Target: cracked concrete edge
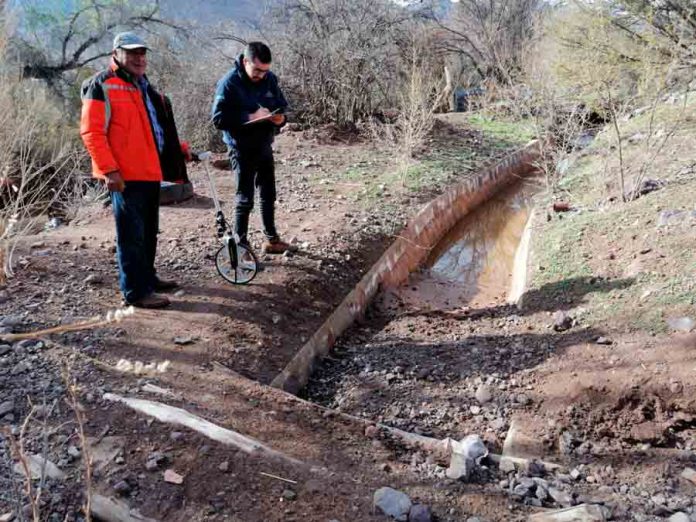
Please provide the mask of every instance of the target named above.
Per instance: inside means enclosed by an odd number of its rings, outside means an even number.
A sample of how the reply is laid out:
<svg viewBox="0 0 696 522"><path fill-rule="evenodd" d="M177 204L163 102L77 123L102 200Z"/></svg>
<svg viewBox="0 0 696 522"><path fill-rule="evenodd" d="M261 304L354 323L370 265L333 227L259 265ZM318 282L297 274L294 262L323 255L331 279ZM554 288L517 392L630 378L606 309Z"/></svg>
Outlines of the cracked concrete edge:
<svg viewBox="0 0 696 522"><path fill-rule="evenodd" d="M270 385L296 395L306 384L318 359L328 354L336 339L361 316L380 289L393 288L403 283L427 258L431 250L454 225L475 208L503 188L516 180L539 172L536 162L540 156L541 142L533 141L523 148L511 154L497 164L455 185L427 204L411 220L403 231L295 356L273 380Z"/></svg>
<svg viewBox="0 0 696 522"><path fill-rule="evenodd" d="M514 467L514 469L518 469L526 470L533 461L541 464L548 470L553 471L561 471L566 469L564 466L539 459L533 458L535 459L489 453L488 458L499 466L505 470L505 464L508 464Z"/></svg>
<svg viewBox="0 0 696 522"><path fill-rule="evenodd" d="M274 394L285 399L335 416L349 422L365 426L373 426L386 432L392 437L401 441L405 446L418 449L426 452L442 462L447 462L452 452L452 444L455 440L450 438L439 439L402 430L372 420L351 415L301 398L282 389L274 388L243 376L219 363L212 363L216 368L248 386ZM562 465L535 458L528 458L497 454L489 452L487 459L499 465L503 460L518 469L527 469L532 461L543 464L549 471L563 471L567 469Z"/></svg>

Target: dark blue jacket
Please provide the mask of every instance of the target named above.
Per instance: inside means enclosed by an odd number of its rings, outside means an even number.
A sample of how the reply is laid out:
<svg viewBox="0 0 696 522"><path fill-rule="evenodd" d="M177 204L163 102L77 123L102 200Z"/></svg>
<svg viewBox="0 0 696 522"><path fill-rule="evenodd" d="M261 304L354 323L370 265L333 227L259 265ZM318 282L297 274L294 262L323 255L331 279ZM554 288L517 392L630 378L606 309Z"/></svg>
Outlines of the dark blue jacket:
<svg viewBox="0 0 696 522"><path fill-rule="evenodd" d="M278 113L284 113L287 107L287 102L278 84L277 78L272 72L268 72L262 81L255 83L250 80L244 69L242 59L244 55L240 55L233 68L218 82L212 109L212 120L216 128L223 130L223 140L228 146L237 150L262 149L270 146L279 127L269 121L265 121L247 125L242 125L249 120L249 115L263 106L271 111L279 109Z"/></svg>

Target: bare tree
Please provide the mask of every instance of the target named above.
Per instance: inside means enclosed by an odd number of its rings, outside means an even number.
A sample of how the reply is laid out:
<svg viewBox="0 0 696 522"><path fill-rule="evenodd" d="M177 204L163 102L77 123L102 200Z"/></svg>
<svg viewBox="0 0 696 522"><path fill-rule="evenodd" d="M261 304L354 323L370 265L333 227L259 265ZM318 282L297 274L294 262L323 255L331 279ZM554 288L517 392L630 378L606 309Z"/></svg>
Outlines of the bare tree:
<svg viewBox="0 0 696 522"><path fill-rule="evenodd" d="M685 64L693 66L696 60L696 51L694 45L696 41L696 6L692 0L627 0L620 2L613 2L613 12L612 23L636 41L648 46L654 46L664 57L677 58Z"/></svg>
<svg viewBox="0 0 696 522"><path fill-rule="evenodd" d="M18 21L10 39L12 54L19 60L24 77L45 80L50 86L56 86L66 72L76 72L111 54L109 42L116 31L139 29L147 31L156 26L175 27L174 25L158 17L160 0L148 0L136 3L125 0L81 0L71 3L68 10L62 2L44 2L40 0L23 0L16 9L15 17Z"/></svg>
<svg viewBox="0 0 696 522"><path fill-rule="evenodd" d="M448 16L444 18L433 16L441 28L442 36L441 46L444 51L463 57L466 63L477 72L479 80L490 79L506 85L514 83L522 69L521 59L523 51L533 36L537 17L544 3L540 0L462 0L454 5Z"/></svg>
<svg viewBox="0 0 696 522"><path fill-rule="evenodd" d="M400 48L400 40L408 38L406 25L412 18L412 12L386 0L291 0L278 7L274 12L272 23L264 28L279 57L280 74L286 90L293 97L299 116L309 122L330 121L341 123L354 123L394 100L400 72L406 70L403 65L410 63L410 56Z"/></svg>

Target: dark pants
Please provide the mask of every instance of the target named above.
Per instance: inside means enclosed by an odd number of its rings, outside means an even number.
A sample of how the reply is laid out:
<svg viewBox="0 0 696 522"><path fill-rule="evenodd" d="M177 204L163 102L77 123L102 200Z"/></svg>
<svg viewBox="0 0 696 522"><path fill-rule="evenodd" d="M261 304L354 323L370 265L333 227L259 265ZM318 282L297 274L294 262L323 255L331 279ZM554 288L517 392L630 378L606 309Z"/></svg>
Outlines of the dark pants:
<svg viewBox="0 0 696 522"><path fill-rule="evenodd" d="M154 292L156 277L154 265L156 251L159 215L159 202L160 182L128 181L123 193L111 192L112 206L116 224L117 254L120 288L126 302L132 303Z"/></svg>
<svg viewBox="0 0 696 522"><path fill-rule="evenodd" d="M257 150L242 150L230 149L229 154L231 167L236 176L237 187L236 198L235 231L242 243L247 243L247 237L249 217L254 205L255 190L258 186L259 193L261 216L265 234L268 240L278 239L278 235L275 227L274 210L276 196L273 152L270 146Z"/></svg>

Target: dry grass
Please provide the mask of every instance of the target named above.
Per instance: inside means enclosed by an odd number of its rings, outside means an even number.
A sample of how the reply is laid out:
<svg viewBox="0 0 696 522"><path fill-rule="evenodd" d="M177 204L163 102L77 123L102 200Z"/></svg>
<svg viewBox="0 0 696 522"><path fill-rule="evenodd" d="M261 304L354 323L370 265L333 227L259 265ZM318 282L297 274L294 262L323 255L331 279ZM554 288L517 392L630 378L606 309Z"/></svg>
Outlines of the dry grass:
<svg viewBox="0 0 696 522"><path fill-rule="evenodd" d="M82 153L74 129L64 123L64 114L39 83L15 80L6 76L0 76L0 245L3 277L14 275L14 255L19 243L36 225L37 219L44 219L48 212L63 205L79 192L74 186L81 181L79 170Z"/></svg>
<svg viewBox="0 0 696 522"><path fill-rule="evenodd" d="M23 477L23 491L30 508L32 522L41 522L40 505L41 498L44 488L45 474L43 469L42 471L39 485L35 487L33 481L33 475L28 453L25 448L28 430L36 411L36 407L32 406L30 411L24 419L17 438L16 438L8 427L3 430L3 434L10 448L10 456L21 466Z"/></svg>
<svg viewBox="0 0 696 522"><path fill-rule="evenodd" d="M373 123L370 127L371 135L385 150L389 150L394 160L397 176L401 181L402 188L406 185L409 170L418 163L416 158L426 150L426 144L435 124L436 112L443 104L450 91L445 79L444 70L441 64L432 60L426 52L428 40L425 35L415 38L411 45L411 64L398 96L398 115L393 124Z"/></svg>
<svg viewBox="0 0 696 522"><path fill-rule="evenodd" d="M74 414L77 426L76 434L79 440L84 470L83 480L85 493L85 501L83 507L86 522L92 522L92 457L91 450L85 430L86 418L83 408L78 399L78 385L76 380L72 377L68 368L64 365L63 370L63 380L66 386L67 392L67 400Z"/></svg>

